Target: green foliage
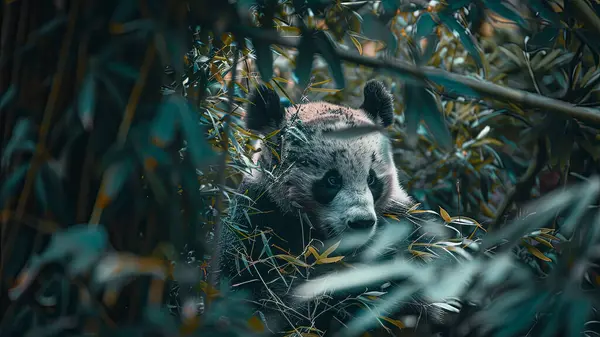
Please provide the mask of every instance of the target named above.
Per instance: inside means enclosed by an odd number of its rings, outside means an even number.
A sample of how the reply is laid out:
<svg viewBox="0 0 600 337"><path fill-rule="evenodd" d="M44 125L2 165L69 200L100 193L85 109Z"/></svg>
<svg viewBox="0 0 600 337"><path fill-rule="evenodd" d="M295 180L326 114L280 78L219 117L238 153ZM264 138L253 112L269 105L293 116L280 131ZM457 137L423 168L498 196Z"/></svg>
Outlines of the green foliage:
<svg viewBox="0 0 600 337"><path fill-rule="evenodd" d="M347 301L362 308L340 333L357 336L370 329L411 329L398 313L407 299L425 294L433 306L455 313L443 332L456 336L579 335L597 329L599 217L597 207L600 184L597 177L600 157L599 116L600 48L597 41L600 7L594 0L478 1L237 1L111 1L48 1L34 9L24 1L5 1L0 68L0 129L2 133L0 176L1 273L0 286L0 336L93 335L142 336L149 332L159 335L248 336L268 331L242 293L208 284L215 229L226 225L266 243L262 258L272 264L284 283L290 278L300 282L313 270L345 263L344 255L365 240L361 236L326 243L323 251L310 245L301 257L279 252L286 249L269 245L270 233L253 233L221 219L243 174L258 166L250 160L256 136L239 123L249 94L261 81L278 90L284 106L309 99L358 106L366 80L377 77L387 83L395 98L395 123L389 128L349 129L330 135L342 138L382 131L393 140L396 164L404 171L403 185L420 204L405 214L389 214L394 231L378 233L372 249L361 254L361 267L303 283L296 293L317 298L328 290L359 289ZM392 246L404 258L381 264L374 259ZM428 236L409 241L409 229L416 223ZM305 336L322 335L321 327L310 327L294 326ZM246 268L258 262L243 260ZM344 303L331 306L343 312Z"/></svg>

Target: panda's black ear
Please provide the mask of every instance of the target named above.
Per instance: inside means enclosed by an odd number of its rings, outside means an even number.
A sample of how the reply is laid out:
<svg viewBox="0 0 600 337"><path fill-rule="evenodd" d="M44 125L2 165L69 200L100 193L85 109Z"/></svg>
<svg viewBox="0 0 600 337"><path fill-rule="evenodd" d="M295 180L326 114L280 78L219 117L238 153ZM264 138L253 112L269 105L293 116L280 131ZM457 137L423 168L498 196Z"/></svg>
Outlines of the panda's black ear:
<svg viewBox="0 0 600 337"><path fill-rule="evenodd" d="M281 105L279 96L274 90L269 88L266 85L262 84L251 94L250 101L251 103L247 109L245 119L246 128L256 131L264 131L270 128L275 128L279 127L284 118L285 111Z"/></svg>
<svg viewBox="0 0 600 337"><path fill-rule="evenodd" d="M360 108L364 110L369 116L369 117L375 121L379 117L384 127L386 127L392 124L394 116L393 103L393 97L387 90L385 86L381 81L371 80L366 83L363 91L364 93L364 101Z"/></svg>

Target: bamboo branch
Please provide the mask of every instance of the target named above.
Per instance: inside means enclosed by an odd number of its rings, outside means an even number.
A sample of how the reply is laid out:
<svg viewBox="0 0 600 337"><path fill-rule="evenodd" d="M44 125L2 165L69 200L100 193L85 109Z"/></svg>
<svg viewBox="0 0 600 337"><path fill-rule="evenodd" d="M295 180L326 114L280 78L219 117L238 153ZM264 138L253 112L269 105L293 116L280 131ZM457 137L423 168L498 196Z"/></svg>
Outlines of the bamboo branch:
<svg viewBox="0 0 600 337"><path fill-rule="evenodd" d="M352 63L378 69L390 70L403 75L407 75L422 83L432 77L443 78L447 81L464 86L483 96L505 102L509 102L578 119L583 122L598 126L600 126L600 111L593 109L574 105L566 102L536 94L499 85L483 80L456 74L430 67L420 67L400 60L385 60L367 57L343 50L337 48L337 53L340 59ZM237 26L233 28L233 33L252 39L257 39L270 44L275 44L291 48L298 48L300 37L283 37L276 33L265 31L259 28Z"/></svg>

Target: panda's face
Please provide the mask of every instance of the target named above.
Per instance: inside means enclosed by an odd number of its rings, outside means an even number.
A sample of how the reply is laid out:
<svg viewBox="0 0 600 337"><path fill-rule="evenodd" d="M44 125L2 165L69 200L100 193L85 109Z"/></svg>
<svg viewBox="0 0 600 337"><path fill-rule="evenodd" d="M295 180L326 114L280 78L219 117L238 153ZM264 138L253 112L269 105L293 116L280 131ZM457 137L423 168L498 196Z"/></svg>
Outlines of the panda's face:
<svg viewBox="0 0 600 337"><path fill-rule="evenodd" d="M327 237L334 237L346 231L367 231L373 234L377 228L378 217L388 204L392 190L390 186L396 184L396 169L393 163L389 140L379 133L368 134L361 137L340 139L325 135L324 132L346 127L345 123L315 125L304 127L305 140L296 139L293 135L284 137L281 172L271 188L272 193L283 209L290 209L295 205L299 205L317 222L313 224L324 232Z"/></svg>
<svg viewBox="0 0 600 337"><path fill-rule="evenodd" d="M382 198L384 186L382 180L369 162L361 159L344 149L337 152L339 157L349 156L354 163L349 170L339 165L325 165L323 170L319 170L321 174L310 186L310 191L313 199L314 215L317 221L317 225L325 231L328 236L336 236L347 230L362 230L375 231L377 222L376 202Z"/></svg>

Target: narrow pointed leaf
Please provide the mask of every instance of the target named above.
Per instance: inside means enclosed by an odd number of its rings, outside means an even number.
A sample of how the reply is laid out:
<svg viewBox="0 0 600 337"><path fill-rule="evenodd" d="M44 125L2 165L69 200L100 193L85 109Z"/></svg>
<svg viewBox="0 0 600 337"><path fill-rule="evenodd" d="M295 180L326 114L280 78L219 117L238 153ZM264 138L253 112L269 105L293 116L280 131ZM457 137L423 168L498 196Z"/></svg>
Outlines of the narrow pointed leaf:
<svg viewBox="0 0 600 337"><path fill-rule="evenodd" d="M29 287L32 284L40 270L45 266L51 263L59 263L65 266L69 276L75 276L90 270L109 246L108 235L103 226L99 225L95 226L91 226L87 224L80 224L69 227L54 234L46 248L42 253L31 258L28 265L21 271L18 280L17 285L9 291L9 295L12 300L18 299Z"/></svg>
<svg viewBox="0 0 600 337"><path fill-rule="evenodd" d="M392 33L379 19L376 15L369 13L363 17L363 24L361 25L362 29L364 35L371 39L382 41L386 43L386 48L392 52L395 52L397 45L396 37Z"/></svg>
<svg viewBox="0 0 600 337"><path fill-rule="evenodd" d="M118 162L114 163L110 166L108 168L105 173L104 183L101 192L98 197L99 207L104 208L109 204L117 197L123 186L129 177L129 175L133 172L134 166L133 160L130 158L126 158Z"/></svg>
<svg viewBox="0 0 600 337"><path fill-rule="evenodd" d="M25 118L20 118L15 124L11 137L8 142L6 146L3 150L2 157L0 163L0 168L5 168L9 165L11 157L15 151L23 150L27 150L31 151L35 150L35 143L29 138L32 125L30 120Z"/></svg>
<svg viewBox="0 0 600 337"><path fill-rule="evenodd" d="M404 115L407 137L406 142L409 147L414 148L416 147L418 140L418 136L417 132L422 116L422 112L419 95L419 86L412 84L406 83L404 89Z"/></svg>
<svg viewBox="0 0 600 337"><path fill-rule="evenodd" d="M303 89L305 89L310 81L315 51L314 46L314 42L312 34L306 32L301 38L298 48L299 52L296 61L296 67L294 71L294 74L297 80L298 85Z"/></svg>
<svg viewBox="0 0 600 337"><path fill-rule="evenodd" d="M46 169L47 171L47 166L45 166L40 169L38 173L34 184L35 192L38 201L41 205L45 212L48 208L48 193L44 179L44 175L43 174Z"/></svg>
<svg viewBox="0 0 600 337"><path fill-rule="evenodd" d="M170 144L175 137L176 127L180 120L180 115L178 111L178 107L171 95L170 96L160 106L152 124L150 132L151 139L154 144L160 147L164 147Z"/></svg>
<svg viewBox="0 0 600 337"><path fill-rule="evenodd" d="M456 36L458 36L464 47L467 52L472 56L476 63L479 68L484 69L483 58L483 52L479 47L474 37L468 28L464 27L457 19L450 15L446 13L439 13L439 16L443 24Z"/></svg>
<svg viewBox="0 0 600 337"><path fill-rule="evenodd" d="M549 21L554 27L560 24L560 16L555 12L553 10L545 1L541 0L531 0L526 3L532 10L534 14L538 15L542 18Z"/></svg>
<svg viewBox="0 0 600 337"><path fill-rule="evenodd" d="M264 82L269 82L273 77L273 53L270 44L264 42L258 39L252 40L255 51L257 60L256 61L258 69Z"/></svg>
<svg viewBox="0 0 600 337"><path fill-rule="evenodd" d="M2 183L0 190L0 207L3 208L6 206L4 204L9 197L15 197L19 186L23 181L28 170L29 170L30 164L24 164L13 171Z"/></svg>
<svg viewBox="0 0 600 337"><path fill-rule="evenodd" d="M92 73L88 73L84 81L81 91L79 95L78 106L78 113L83 126L85 130L90 131L93 127L94 114L95 102L95 79Z"/></svg>
<svg viewBox="0 0 600 337"><path fill-rule="evenodd" d="M328 64L331 72L336 83L337 88L344 88L346 84L342 67L342 62L336 51L336 49L332 40L324 31L318 31L315 36L319 52L324 58Z"/></svg>
<svg viewBox="0 0 600 337"><path fill-rule="evenodd" d="M487 8L501 16L516 23L523 28L527 28L527 23L517 9L509 2L505 0L486 0L485 4Z"/></svg>
<svg viewBox="0 0 600 337"><path fill-rule="evenodd" d="M177 97L176 102L177 103L182 127L188 149L187 150L194 164L197 168L201 168L212 163L217 158L216 154L204 136L206 128L200 126L197 120L197 115L187 102L183 97Z"/></svg>
<svg viewBox="0 0 600 337"><path fill-rule="evenodd" d="M3 108L7 106L14 98L16 96L17 90L16 86L14 84L10 84L12 85L4 92L0 95L0 113L3 109Z"/></svg>
<svg viewBox="0 0 600 337"><path fill-rule="evenodd" d="M414 37L415 41L419 41L420 39L429 35L433 33L438 24L431 13L426 12L419 16L417 20L414 32Z"/></svg>
<svg viewBox="0 0 600 337"><path fill-rule="evenodd" d="M371 310L364 309L357 317L353 319L345 329L347 334L351 336L356 336L377 325L378 323L377 316L387 312L394 312L401 308L407 303L409 303L412 295L419 290L419 286L413 285L414 286L398 287L381 301L374 306Z"/></svg>
<svg viewBox="0 0 600 337"><path fill-rule="evenodd" d="M428 129L432 135L441 146L444 149L448 151L452 148L453 142L449 129L439 105L436 96L431 92L424 88L420 92L419 98L421 102L422 110L422 118Z"/></svg>

